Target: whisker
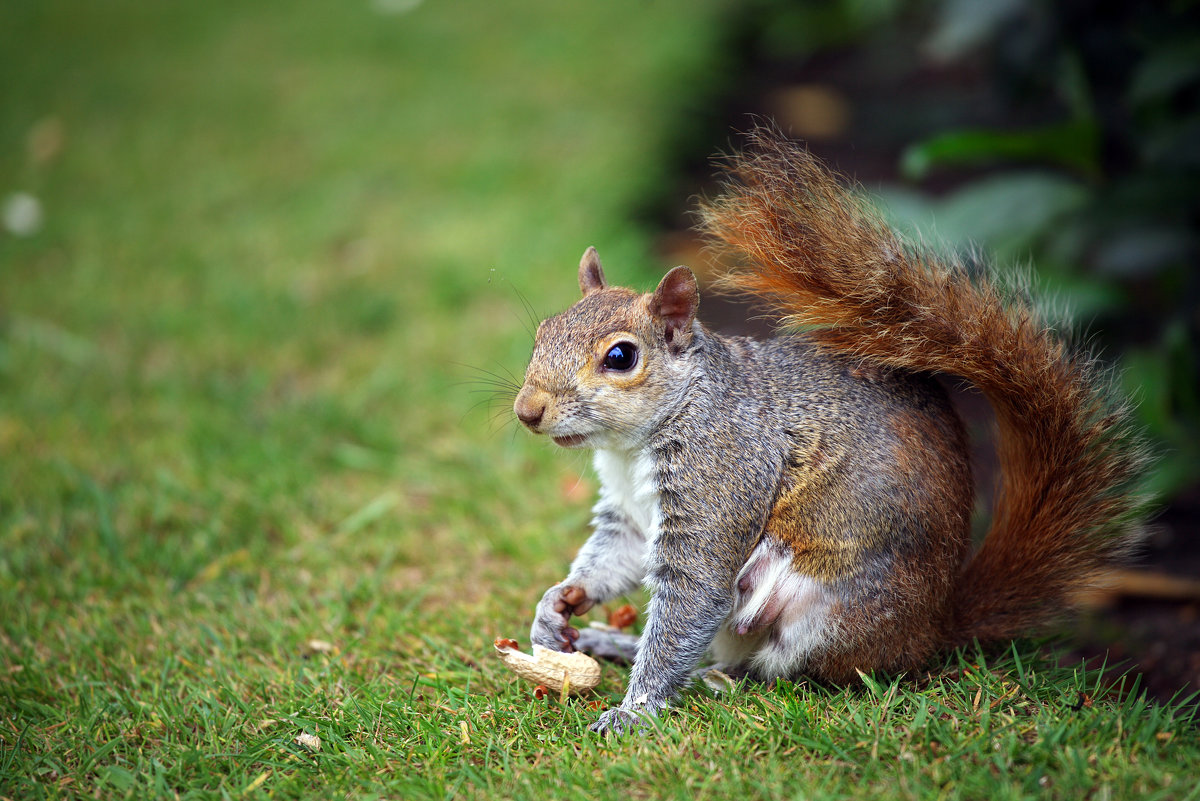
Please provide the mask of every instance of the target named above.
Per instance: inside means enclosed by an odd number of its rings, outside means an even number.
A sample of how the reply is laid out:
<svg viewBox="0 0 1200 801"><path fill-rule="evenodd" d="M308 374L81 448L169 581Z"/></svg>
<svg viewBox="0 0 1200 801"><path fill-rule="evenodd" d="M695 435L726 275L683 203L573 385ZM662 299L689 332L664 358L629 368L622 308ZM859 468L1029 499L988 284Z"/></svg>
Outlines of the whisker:
<svg viewBox="0 0 1200 801"><path fill-rule="evenodd" d="M482 381L469 381L454 385L460 387L476 387L467 391L471 394L477 394L486 392L501 395L510 396L515 398L517 388L509 385Z"/></svg>
<svg viewBox="0 0 1200 801"><path fill-rule="evenodd" d="M524 309L526 317L525 323L527 332L531 338L536 338L536 331L544 316L538 314L535 308L525 295L514 285L510 283L509 285L512 291L516 296Z"/></svg>
<svg viewBox="0 0 1200 801"><path fill-rule="evenodd" d="M458 367L475 373L475 377L455 382L453 386L472 386L489 387L514 397L521 387L521 382L516 380L508 370L506 376L496 372L472 365L457 363L451 363Z"/></svg>
<svg viewBox="0 0 1200 801"><path fill-rule="evenodd" d="M509 408L509 404L505 403L502 406L499 402L504 399L498 398L494 395L490 395L471 405L465 414L470 414L482 407L492 410L491 415L493 417L503 413Z"/></svg>

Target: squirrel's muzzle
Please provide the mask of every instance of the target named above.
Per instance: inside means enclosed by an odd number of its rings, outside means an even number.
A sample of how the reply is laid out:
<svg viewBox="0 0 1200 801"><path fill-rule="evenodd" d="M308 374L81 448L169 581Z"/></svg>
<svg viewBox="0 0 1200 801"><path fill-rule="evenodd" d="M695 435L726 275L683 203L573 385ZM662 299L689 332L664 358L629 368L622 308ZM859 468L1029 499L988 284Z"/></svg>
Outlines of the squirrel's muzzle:
<svg viewBox="0 0 1200 801"><path fill-rule="evenodd" d="M546 403L541 393L526 385L518 394L514 404L514 411L518 419L527 427L536 432L544 416L546 409Z"/></svg>

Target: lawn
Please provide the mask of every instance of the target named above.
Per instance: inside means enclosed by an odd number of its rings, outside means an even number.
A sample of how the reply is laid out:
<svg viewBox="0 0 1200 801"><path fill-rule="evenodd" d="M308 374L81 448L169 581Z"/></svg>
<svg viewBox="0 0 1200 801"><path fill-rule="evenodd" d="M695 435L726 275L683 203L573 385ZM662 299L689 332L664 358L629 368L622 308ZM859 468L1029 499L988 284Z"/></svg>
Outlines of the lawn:
<svg viewBox="0 0 1200 801"><path fill-rule="evenodd" d="M10 4L0 25L0 202L20 192L37 200L41 219L0 236L0 797L358 798L739 797L1194 798L1200 740L1187 713L1104 687L1092 673L1052 667L1028 648L956 657L927 675L839 689L804 685L743 688L718 700L696 689L653 735L608 743L587 733L591 701L536 701L489 654L496 635L524 637L535 600L563 571L584 537L594 483L584 458L557 452L512 426L503 387L524 368L532 320L575 299L574 265L585 245L598 245L613 279L645 286L655 279L651 229L631 213L670 184L673 144L721 70L724 2L424 3L403 0L179 4L47 0ZM625 674L610 667L597 696L605 705L619 699ZM301 733L320 737L319 750L295 742Z"/></svg>

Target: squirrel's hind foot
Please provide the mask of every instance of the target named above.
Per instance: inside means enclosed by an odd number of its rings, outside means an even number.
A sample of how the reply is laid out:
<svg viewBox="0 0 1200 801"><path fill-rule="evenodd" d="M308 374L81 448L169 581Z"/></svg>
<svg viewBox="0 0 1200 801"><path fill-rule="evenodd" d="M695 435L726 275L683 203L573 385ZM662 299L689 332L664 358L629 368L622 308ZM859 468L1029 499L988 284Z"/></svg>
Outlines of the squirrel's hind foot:
<svg viewBox="0 0 1200 801"><path fill-rule="evenodd" d="M586 653L595 658L602 659L624 664L633 664L637 653L639 640L639 635L600 628L589 627L580 629L574 644L575 649Z"/></svg>

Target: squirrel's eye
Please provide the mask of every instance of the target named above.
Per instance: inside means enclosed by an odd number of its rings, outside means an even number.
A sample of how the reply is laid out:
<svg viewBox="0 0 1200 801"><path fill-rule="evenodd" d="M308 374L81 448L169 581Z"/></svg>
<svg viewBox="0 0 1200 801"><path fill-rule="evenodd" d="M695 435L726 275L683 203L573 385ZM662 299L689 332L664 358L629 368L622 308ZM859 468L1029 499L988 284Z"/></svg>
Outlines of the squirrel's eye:
<svg viewBox="0 0 1200 801"><path fill-rule="evenodd" d="M627 371L635 365L637 360L637 347L631 343L621 342L612 346L606 354L602 365L607 369L617 371Z"/></svg>

